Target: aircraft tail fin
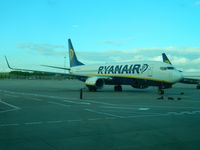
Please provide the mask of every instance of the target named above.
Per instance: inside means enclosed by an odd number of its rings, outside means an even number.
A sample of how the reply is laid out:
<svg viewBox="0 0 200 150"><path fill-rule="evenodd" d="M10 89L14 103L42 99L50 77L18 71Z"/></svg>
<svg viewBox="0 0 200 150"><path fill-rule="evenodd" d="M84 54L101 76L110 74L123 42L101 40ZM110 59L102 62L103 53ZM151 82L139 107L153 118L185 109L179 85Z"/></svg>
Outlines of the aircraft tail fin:
<svg viewBox="0 0 200 150"><path fill-rule="evenodd" d="M162 56L163 62L170 64L172 64L168 58L165 53L162 53Z"/></svg>
<svg viewBox="0 0 200 150"><path fill-rule="evenodd" d="M75 52L72 44L71 39L68 39L69 53L70 67L72 67L84 65L83 63L78 60Z"/></svg>

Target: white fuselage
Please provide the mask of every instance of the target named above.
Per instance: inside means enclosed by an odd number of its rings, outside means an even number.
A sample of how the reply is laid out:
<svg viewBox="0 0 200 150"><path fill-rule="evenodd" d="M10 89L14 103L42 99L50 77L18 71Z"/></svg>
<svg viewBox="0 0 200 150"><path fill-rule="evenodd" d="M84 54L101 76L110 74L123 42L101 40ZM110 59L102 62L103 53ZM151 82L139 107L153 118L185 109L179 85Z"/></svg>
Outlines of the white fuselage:
<svg viewBox="0 0 200 150"><path fill-rule="evenodd" d="M87 77L91 77L108 78L125 78L147 80L161 82L168 83L172 84L178 82L182 77L181 73L177 70L171 65L162 62L150 61L138 62L140 61L137 62L121 63L108 64L100 65L87 65L72 67L70 73L73 74Z"/></svg>

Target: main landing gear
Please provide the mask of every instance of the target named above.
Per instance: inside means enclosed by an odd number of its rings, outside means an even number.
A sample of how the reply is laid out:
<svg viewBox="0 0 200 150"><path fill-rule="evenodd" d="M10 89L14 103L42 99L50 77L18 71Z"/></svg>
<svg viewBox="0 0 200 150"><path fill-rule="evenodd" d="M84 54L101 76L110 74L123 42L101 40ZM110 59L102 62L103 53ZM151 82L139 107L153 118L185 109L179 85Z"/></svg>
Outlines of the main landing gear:
<svg viewBox="0 0 200 150"><path fill-rule="evenodd" d="M93 86L87 86L90 92L96 92L97 90L97 88Z"/></svg>
<svg viewBox="0 0 200 150"><path fill-rule="evenodd" d="M122 92L122 86L120 85L115 85L114 87L114 91L117 92Z"/></svg>
<svg viewBox="0 0 200 150"><path fill-rule="evenodd" d="M200 89L200 84L197 84L196 89Z"/></svg>
<svg viewBox="0 0 200 150"><path fill-rule="evenodd" d="M158 91L159 96L160 95L164 95L164 90L159 88Z"/></svg>

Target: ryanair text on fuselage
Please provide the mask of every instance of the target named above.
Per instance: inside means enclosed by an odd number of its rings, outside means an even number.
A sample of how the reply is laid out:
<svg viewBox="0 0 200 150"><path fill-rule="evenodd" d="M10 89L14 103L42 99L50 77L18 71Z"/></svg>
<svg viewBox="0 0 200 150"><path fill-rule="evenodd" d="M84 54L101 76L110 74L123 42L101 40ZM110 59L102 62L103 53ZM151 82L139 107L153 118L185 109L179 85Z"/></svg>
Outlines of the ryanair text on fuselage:
<svg viewBox="0 0 200 150"><path fill-rule="evenodd" d="M135 73L139 74L144 73L149 67L149 65L147 64L129 64L131 65L125 64L127 65L114 65L104 66L100 66L98 69L98 74L137 74Z"/></svg>

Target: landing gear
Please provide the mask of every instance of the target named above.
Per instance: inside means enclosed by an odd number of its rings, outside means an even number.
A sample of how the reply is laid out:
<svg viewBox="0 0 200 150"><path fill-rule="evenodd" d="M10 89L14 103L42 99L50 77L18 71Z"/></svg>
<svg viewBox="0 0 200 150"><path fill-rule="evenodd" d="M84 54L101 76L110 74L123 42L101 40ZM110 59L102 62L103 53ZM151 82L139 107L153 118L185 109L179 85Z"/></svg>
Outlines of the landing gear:
<svg viewBox="0 0 200 150"><path fill-rule="evenodd" d="M97 88L93 86L87 86L90 92L96 92L97 90Z"/></svg>
<svg viewBox="0 0 200 150"><path fill-rule="evenodd" d="M200 84L197 84L196 88L199 89L200 89Z"/></svg>
<svg viewBox="0 0 200 150"><path fill-rule="evenodd" d="M164 95L164 90L159 88L158 91L159 96L160 95Z"/></svg>
<svg viewBox="0 0 200 150"><path fill-rule="evenodd" d="M114 91L117 92L122 92L122 86L120 85L115 85L114 87Z"/></svg>

